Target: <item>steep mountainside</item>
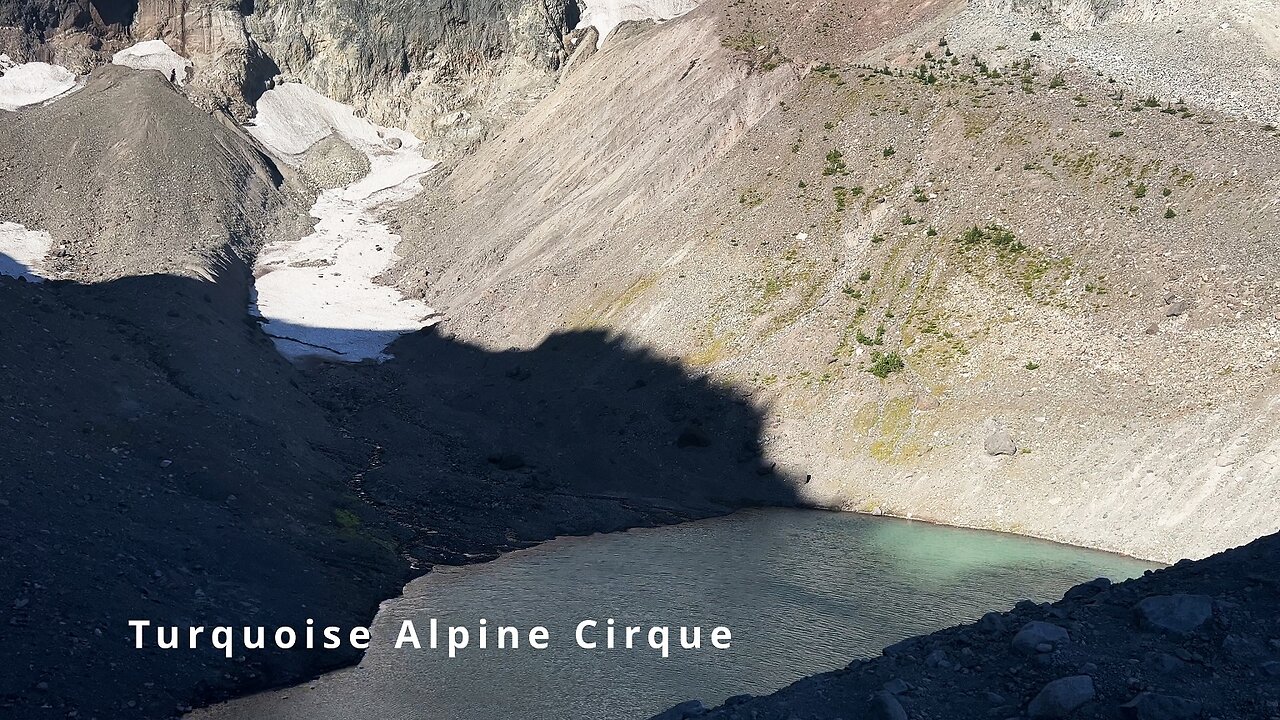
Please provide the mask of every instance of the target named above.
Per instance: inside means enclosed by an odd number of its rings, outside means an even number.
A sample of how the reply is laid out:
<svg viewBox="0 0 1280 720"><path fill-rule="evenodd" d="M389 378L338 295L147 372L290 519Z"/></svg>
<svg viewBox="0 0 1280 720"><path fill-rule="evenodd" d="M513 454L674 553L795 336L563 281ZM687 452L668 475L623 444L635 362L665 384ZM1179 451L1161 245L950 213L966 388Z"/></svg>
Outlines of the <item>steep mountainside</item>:
<svg viewBox="0 0 1280 720"><path fill-rule="evenodd" d="M1203 556L1279 529L1273 484L1280 471L1280 212L1280 141L1274 128L1115 78L1024 38L1018 46L990 46L970 29L975 9L954 5L840 7L815 2L802 11L751 1L706 4L683 18L607 46L574 69L550 97L400 214L406 260L391 278L448 315L449 330L484 344L532 343L559 326L621 329L709 375L747 389L769 416L765 449L782 465L811 479L802 492L813 503L1027 533L1165 560ZM789 31L782 15L803 19Z"/></svg>

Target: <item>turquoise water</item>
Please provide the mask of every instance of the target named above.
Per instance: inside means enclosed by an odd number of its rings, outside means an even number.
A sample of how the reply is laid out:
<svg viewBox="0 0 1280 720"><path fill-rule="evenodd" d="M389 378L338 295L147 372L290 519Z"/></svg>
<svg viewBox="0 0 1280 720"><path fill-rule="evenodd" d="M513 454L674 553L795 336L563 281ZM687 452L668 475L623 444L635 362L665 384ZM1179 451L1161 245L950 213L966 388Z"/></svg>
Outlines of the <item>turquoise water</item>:
<svg viewBox="0 0 1280 720"><path fill-rule="evenodd" d="M201 718L519 720L560 720L564 718L644 718L683 700L697 697L710 706L739 693L767 694L809 674L840 668L854 659L871 657L898 640L972 620L993 609L1006 609L1021 599L1055 600L1072 585L1103 575L1118 580L1138 575L1153 565L1128 558L1019 537L858 515L794 510L764 510L673 527L561 540L482 565L439 570L408 585L403 597L385 603L373 625L374 642L361 666L330 674L311 684L229 703L199 714ZM607 618L644 628L636 649L584 650L575 644L574 627L584 619L598 619L600 640ZM500 624L521 628L520 650L505 650L475 649L480 617L492 628ZM673 625L670 658L650 649L644 635L651 625ZM469 626L472 646L448 658L446 626ZM404 619L413 620L424 649L392 648ZM681 626L702 626L702 650L678 650ZM528 648L526 631L539 625L547 627L551 639L545 651ZM728 627L733 636L728 651L709 648L710 631L717 626ZM432 617L439 619L442 646L428 650L427 628Z"/></svg>

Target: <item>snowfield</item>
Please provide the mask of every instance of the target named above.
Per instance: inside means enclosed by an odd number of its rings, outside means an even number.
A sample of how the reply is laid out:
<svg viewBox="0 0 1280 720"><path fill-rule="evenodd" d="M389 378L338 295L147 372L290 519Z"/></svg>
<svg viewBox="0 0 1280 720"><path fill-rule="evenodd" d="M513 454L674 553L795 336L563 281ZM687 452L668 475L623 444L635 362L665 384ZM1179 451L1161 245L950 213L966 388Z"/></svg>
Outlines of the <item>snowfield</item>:
<svg viewBox="0 0 1280 720"><path fill-rule="evenodd" d="M692 0L587 0L585 8L577 28L595 26L599 36L597 47L602 45L609 34L618 25L625 21L651 19L659 21L666 20L681 16L697 7L697 3Z"/></svg>
<svg viewBox="0 0 1280 720"><path fill-rule="evenodd" d="M11 61L8 55L0 55L0 110L13 111L25 106L46 102L77 88L77 79L73 73L64 67L38 62L16 64Z"/></svg>
<svg viewBox="0 0 1280 720"><path fill-rule="evenodd" d="M129 67L138 70L155 70L180 86L185 85L192 62L175 52L162 40L152 40L142 42L116 53L111 60L113 64Z"/></svg>
<svg viewBox="0 0 1280 720"><path fill-rule="evenodd" d="M0 222L0 275L25 279L30 282L40 283L48 277L42 273L44 259L52 246L52 238L47 232L30 230L20 224L9 222Z"/></svg>
<svg viewBox="0 0 1280 720"><path fill-rule="evenodd" d="M366 177L345 187L323 191L309 212L317 221L313 233L297 241L275 242L264 248L255 265L255 288L251 312L266 320L264 330L273 337L280 352L290 359L317 358L349 362L389 359L386 348L397 336L432 325L440 318L433 309L420 301L403 298L397 289L377 282L376 278L399 259L394 250L400 238L377 220L380 210L420 192L419 178L436 164L421 157L420 141L410 133L378 126L355 115L352 108L329 99L306 86L294 82L270 90L258 101L258 115L246 129L283 161L297 167L303 153L321 139L335 134L368 157L371 170Z"/></svg>

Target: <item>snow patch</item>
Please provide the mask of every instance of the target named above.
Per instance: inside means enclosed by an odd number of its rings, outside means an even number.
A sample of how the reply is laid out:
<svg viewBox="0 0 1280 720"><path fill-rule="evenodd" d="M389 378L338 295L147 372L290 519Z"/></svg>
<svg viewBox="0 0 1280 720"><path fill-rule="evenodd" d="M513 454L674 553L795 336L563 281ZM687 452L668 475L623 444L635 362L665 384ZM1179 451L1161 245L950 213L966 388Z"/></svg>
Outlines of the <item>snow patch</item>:
<svg viewBox="0 0 1280 720"><path fill-rule="evenodd" d="M47 102L77 87L76 76L69 70L60 66L37 62L14 64L8 56L0 56L0 110L13 111L25 106Z"/></svg>
<svg viewBox="0 0 1280 720"><path fill-rule="evenodd" d="M162 40L151 40L139 43L129 48L115 53L112 60L113 64L132 68L136 70L155 70L160 72L166 79L170 79L181 87L187 80L189 70L192 66L192 62L178 54Z"/></svg>
<svg viewBox="0 0 1280 720"><path fill-rule="evenodd" d="M289 83L268 91L258 102L258 114L247 130L285 162L296 165L304 151L333 133L370 158L370 174L349 186L323 191L309 212L318 221L312 234L298 240L270 243L257 258L252 312L265 320L264 329L274 339L278 350L292 360L312 357L351 362L389 359L385 348L401 334L417 331L438 321L438 313L421 301L404 298L395 288L376 282L377 277L400 259L393 251L400 238L377 219L381 211L420 192L419 178L437 164L422 157L420 140L408 132L381 127L355 116L354 109L325 97L305 85Z"/></svg>
<svg viewBox="0 0 1280 720"><path fill-rule="evenodd" d="M284 160L295 164L300 161L300 155L321 140L335 133L357 149L369 153L386 152L387 138L394 138L400 141L405 149L420 146L420 141L409 132L378 126L363 118L357 117L353 107L335 101L300 83L288 83L276 87L263 95L257 103L258 113L247 128L256 138Z"/></svg>
<svg viewBox="0 0 1280 720"><path fill-rule="evenodd" d="M20 224L9 222L0 222L0 275L17 278L21 278L38 283L48 278L42 271L44 259L52 246L52 238L48 232L30 230Z"/></svg>
<svg viewBox="0 0 1280 720"><path fill-rule="evenodd" d="M661 21L676 18L696 8L698 3L691 0L586 0L586 8L581 17L577 28L596 27L598 34L597 48L601 46L608 35L620 24L625 21L651 19Z"/></svg>

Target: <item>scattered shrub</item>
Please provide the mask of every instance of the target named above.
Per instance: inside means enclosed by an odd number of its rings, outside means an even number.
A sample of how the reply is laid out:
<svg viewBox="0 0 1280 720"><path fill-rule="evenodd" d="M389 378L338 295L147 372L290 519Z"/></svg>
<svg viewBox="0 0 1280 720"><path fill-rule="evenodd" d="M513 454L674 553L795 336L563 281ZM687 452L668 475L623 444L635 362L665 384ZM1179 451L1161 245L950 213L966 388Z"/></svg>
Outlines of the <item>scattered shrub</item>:
<svg viewBox="0 0 1280 720"><path fill-rule="evenodd" d="M905 369L905 363L899 354L895 352L883 353L877 352L872 353L872 362L867 371L881 379L885 379L890 375Z"/></svg>

